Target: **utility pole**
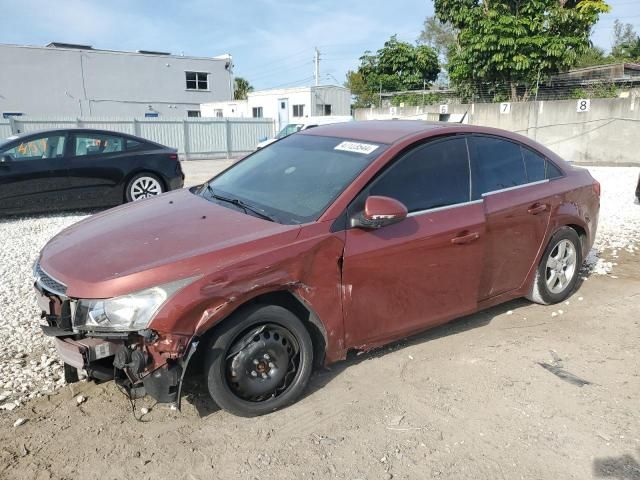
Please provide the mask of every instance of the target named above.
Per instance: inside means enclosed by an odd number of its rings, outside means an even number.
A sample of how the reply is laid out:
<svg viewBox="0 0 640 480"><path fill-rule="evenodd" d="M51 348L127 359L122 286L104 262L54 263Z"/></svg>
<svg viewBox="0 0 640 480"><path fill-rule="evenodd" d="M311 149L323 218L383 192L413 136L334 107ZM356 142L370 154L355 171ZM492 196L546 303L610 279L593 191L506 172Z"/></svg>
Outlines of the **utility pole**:
<svg viewBox="0 0 640 480"><path fill-rule="evenodd" d="M314 61L315 69L314 73L315 81L315 85L319 87L320 77L319 65L320 61L320 53L317 47L315 49Z"/></svg>

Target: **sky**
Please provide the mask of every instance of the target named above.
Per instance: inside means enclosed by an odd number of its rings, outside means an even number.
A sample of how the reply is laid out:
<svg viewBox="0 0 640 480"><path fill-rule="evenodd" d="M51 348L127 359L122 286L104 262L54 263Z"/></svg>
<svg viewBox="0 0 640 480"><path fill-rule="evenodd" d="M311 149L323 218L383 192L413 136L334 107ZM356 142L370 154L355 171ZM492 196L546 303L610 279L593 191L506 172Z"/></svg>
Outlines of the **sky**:
<svg viewBox="0 0 640 480"><path fill-rule="evenodd" d="M196 56L213 56L229 53L233 55L235 75L246 77L256 89L311 84L313 80L313 57L315 46L320 50L321 84L343 84L347 70L357 68L359 57L367 50L375 51L394 33L401 40L414 42L419 35L425 17L434 13L432 0L263 0L107 0L19 0L0 0L4 19L0 33L0 43L42 45L55 41L91 45L95 48L122 50L154 50ZM640 34L640 0L609 0L613 12L602 16L593 33L593 43L608 50L611 46L614 20L618 18L634 26Z"/></svg>

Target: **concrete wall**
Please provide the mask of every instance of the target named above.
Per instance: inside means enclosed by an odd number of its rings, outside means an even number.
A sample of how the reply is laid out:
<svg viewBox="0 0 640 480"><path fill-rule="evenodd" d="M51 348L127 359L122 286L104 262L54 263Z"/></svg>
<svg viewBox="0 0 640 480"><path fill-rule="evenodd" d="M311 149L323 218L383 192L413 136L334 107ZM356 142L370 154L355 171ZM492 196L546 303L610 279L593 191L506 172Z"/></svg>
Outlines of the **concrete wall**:
<svg viewBox="0 0 640 480"><path fill-rule="evenodd" d="M448 115L440 115L438 105L398 108L392 111L388 108L378 109L357 109L355 115L356 120L385 119L393 118L435 120L457 120L464 116L464 123L494 127L520 133L538 141L568 160L578 163L593 164L640 165L640 97L610 99L591 99L589 112L577 112L577 100L516 103L511 103L509 113L500 113L505 105L495 104L448 105Z"/></svg>
<svg viewBox="0 0 640 480"><path fill-rule="evenodd" d="M155 111L161 116L186 118L188 110L199 110L201 103L232 99L230 74L225 67L227 59L203 58L93 50L7 45L0 45L0 112L17 112L33 116L106 116L143 117L146 112ZM186 89L185 71L209 72L209 91L192 91Z"/></svg>

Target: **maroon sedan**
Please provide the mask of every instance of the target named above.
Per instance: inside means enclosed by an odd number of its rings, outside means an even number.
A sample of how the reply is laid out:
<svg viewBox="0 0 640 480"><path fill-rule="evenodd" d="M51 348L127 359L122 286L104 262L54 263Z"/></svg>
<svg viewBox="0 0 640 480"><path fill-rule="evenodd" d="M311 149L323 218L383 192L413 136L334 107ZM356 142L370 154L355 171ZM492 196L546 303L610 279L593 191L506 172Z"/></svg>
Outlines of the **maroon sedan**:
<svg viewBox="0 0 640 480"><path fill-rule="evenodd" d="M203 185L122 206L91 217L63 231L45 246L35 267L36 284L45 320L44 333L54 336L70 382L80 368L96 379L115 379L133 395L148 394L163 402L178 402L187 365L204 367L209 393L219 406L241 416L264 414L294 402L304 390L314 366L344 359L349 350L368 350L477 311L522 296L544 305L564 301L575 289L581 262L593 243L598 219L600 186L586 170L572 167L543 146L521 136L489 128L407 121L345 123L318 127L287 137L245 158Z"/></svg>

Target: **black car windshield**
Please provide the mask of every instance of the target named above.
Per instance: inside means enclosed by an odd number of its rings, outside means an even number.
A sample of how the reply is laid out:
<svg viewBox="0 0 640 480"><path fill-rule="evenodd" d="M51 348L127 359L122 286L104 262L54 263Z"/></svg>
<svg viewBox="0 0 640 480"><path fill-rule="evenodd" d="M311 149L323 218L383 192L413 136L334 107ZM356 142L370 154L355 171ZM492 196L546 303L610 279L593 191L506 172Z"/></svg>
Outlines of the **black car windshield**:
<svg viewBox="0 0 640 480"><path fill-rule="evenodd" d="M201 195L214 201L223 200L230 205L229 199L237 200L262 212L280 223L291 224L306 223L317 219L358 174L385 150L386 145L375 143L311 135L291 135L256 152L211 180L201 191Z"/></svg>

